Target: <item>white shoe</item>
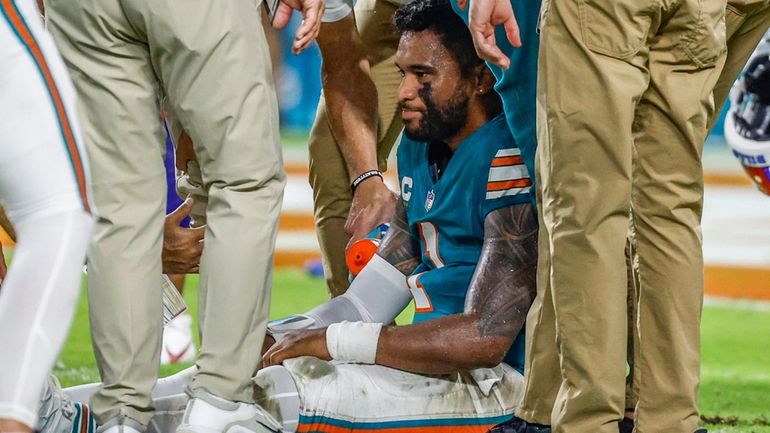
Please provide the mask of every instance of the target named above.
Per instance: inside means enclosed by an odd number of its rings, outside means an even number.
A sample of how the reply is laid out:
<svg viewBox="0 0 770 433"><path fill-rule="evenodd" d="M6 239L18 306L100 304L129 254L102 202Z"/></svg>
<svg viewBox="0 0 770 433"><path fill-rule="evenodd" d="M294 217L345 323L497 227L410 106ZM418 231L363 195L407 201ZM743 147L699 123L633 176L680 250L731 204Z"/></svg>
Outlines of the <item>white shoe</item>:
<svg viewBox="0 0 770 433"><path fill-rule="evenodd" d="M71 401L64 396L61 390L58 380L51 374L42 394L38 414L39 425L37 430L41 433L94 433L96 429L95 421L87 405L82 403Z"/></svg>
<svg viewBox="0 0 770 433"><path fill-rule="evenodd" d="M188 391L191 397L187 405L182 422L177 429L175 433L275 433L280 432L280 424L258 405L226 400L199 389L194 391Z"/></svg>
<svg viewBox="0 0 770 433"><path fill-rule="evenodd" d="M119 425L113 425L106 429L101 431L100 433L141 433L140 431L128 425L123 424Z"/></svg>
<svg viewBox="0 0 770 433"><path fill-rule="evenodd" d="M185 313L172 320L164 327L161 357L161 364L173 364L194 361L196 350L193 340L192 325L192 319L190 315Z"/></svg>

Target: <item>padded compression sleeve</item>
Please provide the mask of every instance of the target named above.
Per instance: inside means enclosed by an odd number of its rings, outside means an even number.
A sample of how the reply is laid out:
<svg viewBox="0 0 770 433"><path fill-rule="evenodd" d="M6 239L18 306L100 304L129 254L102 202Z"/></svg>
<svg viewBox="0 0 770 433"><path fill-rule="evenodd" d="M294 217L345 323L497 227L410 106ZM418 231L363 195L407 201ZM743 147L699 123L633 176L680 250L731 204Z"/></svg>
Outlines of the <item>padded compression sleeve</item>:
<svg viewBox="0 0 770 433"><path fill-rule="evenodd" d="M338 297L324 303L302 315L293 316L271 322L268 326L268 331L276 340L289 331L301 329L316 329L326 327L333 323L345 321L355 322L360 321L386 324L392 322L399 313L404 309L411 299L411 293L408 288L405 276L396 268L380 256L375 254L370 261L354 280L346 293Z"/></svg>

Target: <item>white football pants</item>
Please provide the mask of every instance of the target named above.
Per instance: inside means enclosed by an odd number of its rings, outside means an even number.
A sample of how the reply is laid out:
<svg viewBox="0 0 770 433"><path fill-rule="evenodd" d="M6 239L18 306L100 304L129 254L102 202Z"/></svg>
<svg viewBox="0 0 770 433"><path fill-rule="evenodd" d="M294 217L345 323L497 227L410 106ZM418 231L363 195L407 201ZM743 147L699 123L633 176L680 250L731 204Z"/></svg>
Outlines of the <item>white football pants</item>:
<svg viewBox="0 0 770 433"><path fill-rule="evenodd" d="M89 199L87 158L81 147L80 132L75 120L75 93L61 59L43 25L34 0L0 0L0 200L15 228L17 241L12 263L0 289L0 418L13 419L34 428L36 422L38 403L45 381L68 331L77 301L85 252L93 221Z"/></svg>
<svg viewBox="0 0 770 433"><path fill-rule="evenodd" d="M302 357L284 361L284 365L261 368L254 379L254 394L256 402L281 426L283 432L331 432L340 433L364 430L397 429L413 429L417 431L443 433L457 431L469 433L483 433L496 424L510 419L523 396L523 376L505 363L491 369L477 369L467 373L437 376L414 374L378 365L329 362L310 357ZM160 433L173 432L182 420L188 397L184 390L190 383L195 367L159 380L153 392L154 415L148 426L148 433ZM65 395L72 400L86 402L98 388L98 383L65 389Z"/></svg>

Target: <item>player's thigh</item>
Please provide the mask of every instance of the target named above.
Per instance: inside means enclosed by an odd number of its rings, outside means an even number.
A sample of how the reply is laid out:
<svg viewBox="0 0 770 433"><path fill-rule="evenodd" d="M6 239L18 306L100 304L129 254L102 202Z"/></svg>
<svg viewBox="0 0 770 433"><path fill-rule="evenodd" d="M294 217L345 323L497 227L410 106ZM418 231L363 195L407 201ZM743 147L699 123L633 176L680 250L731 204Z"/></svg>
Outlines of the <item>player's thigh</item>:
<svg viewBox="0 0 770 433"><path fill-rule="evenodd" d="M372 428L374 423L387 423L381 427L427 426L445 423L469 426L469 431L476 427L484 429L510 416L521 399L523 388L523 377L509 366L502 364L494 369L489 369L486 376L478 382L468 374L436 376L419 375L377 365L368 365L328 362L309 357L301 357L284 363L297 384L301 404L300 423L317 427L346 423L355 428Z"/></svg>
<svg viewBox="0 0 770 433"><path fill-rule="evenodd" d="M35 213L52 213L64 210L88 208L87 195L88 170L86 157L80 146L79 133L74 114L75 97L73 88L47 34L43 33L33 2L21 2L2 6L2 14L8 19L0 21L0 63L4 64L0 72L0 135L0 198L12 219Z"/></svg>
<svg viewBox="0 0 770 433"><path fill-rule="evenodd" d="M146 0L146 10L142 10L143 20L156 29L149 42L152 48L153 59L172 106L182 126L192 139L205 183L222 180L227 183L240 182L245 179L263 182L281 175L282 165L278 125L277 104L268 49L261 23L259 2L254 0L227 2L207 0L194 0L183 2L168 0Z"/></svg>

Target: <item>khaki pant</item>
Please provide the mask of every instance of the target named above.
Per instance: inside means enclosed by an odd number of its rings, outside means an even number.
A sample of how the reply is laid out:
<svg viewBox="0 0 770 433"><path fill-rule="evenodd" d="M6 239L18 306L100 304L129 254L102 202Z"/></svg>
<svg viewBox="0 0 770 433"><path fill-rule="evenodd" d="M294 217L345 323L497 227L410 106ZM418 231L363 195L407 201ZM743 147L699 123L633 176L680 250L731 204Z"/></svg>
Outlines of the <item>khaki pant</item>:
<svg viewBox="0 0 770 433"><path fill-rule="evenodd" d="M352 200L352 196L346 164L330 128L323 97L319 104L309 140L310 171L309 180L313 190L315 224L324 262L324 271L331 296L337 296L345 292L348 286L348 270L345 260L345 247L349 240L344 228ZM402 124L398 111L397 89L401 79L393 60L399 39L392 26L391 19L397 7L386 0L359 0L354 9L357 26L370 61L372 77L378 92L378 107L379 111L377 153L379 170L386 170L388 156L402 128Z"/></svg>
<svg viewBox="0 0 770 433"><path fill-rule="evenodd" d="M639 268L638 348L635 352L635 381L638 392L637 431L690 432L698 426L696 399L699 376L699 328L703 283L703 267L699 224L702 206L701 150L713 108L711 95L724 59L724 3L718 0L705 1L661 2L628 0L587 2L551 1L544 18L541 43L539 87L539 155L545 251L548 256L541 271L553 301L561 380L550 420L555 432L615 432L625 406L625 371L627 331L627 269L624 253L628 230L628 208L633 210Z"/></svg>
<svg viewBox="0 0 770 433"><path fill-rule="evenodd" d="M191 385L230 400L253 401L250 379L258 367L267 318L274 242L285 180L278 134L277 106L268 53L257 1L224 2L208 0L48 0L48 23L80 92L80 112L84 114L85 139L92 165L94 198L100 216L89 252L89 299L92 337L103 385L90 402L98 423L129 422L126 417L145 425L152 417L150 394L157 378L162 326L160 279L163 217L165 212L164 133L159 118L159 93L168 94L169 104L193 140L208 200L205 246L201 262L199 304L202 345L197 363L200 368Z"/></svg>
<svg viewBox="0 0 770 433"><path fill-rule="evenodd" d="M530 422L547 425L551 423L551 414L558 390L561 384L559 361L556 345L554 326L555 322L553 304L548 278L541 271L539 281L538 296L530 311L528 318L527 336L528 346L526 376L527 389L523 403L518 412L518 416ZM718 114L730 88L764 33L770 25L770 10L767 0L747 0L730 2L727 7L726 14L727 44L728 50L726 62L714 90L715 110L714 114ZM629 284L628 302L629 317L635 317L636 300L638 284L637 280L636 285ZM636 389L628 382L626 392L626 408L634 409L637 401ZM631 266L635 256L631 242L629 246L628 266L627 270L630 281L638 279L638 273L634 274ZM541 233L540 251L547 251L548 246L546 233ZM632 342L628 342L628 357L632 367L629 379L633 378ZM542 254L540 270L547 269L548 254ZM632 321L629 325L629 339L635 327ZM713 126L716 116L711 116L708 127ZM541 232L546 228L541 224Z"/></svg>

